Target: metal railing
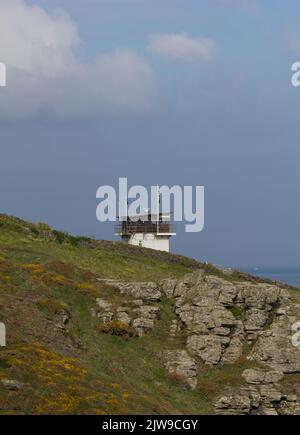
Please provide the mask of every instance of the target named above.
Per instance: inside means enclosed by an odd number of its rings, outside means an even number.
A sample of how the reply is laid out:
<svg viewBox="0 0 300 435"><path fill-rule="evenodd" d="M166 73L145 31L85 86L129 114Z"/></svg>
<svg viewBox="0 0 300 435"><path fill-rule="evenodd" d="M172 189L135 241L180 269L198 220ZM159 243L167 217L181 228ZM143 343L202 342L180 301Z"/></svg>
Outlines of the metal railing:
<svg viewBox="0 0 300 435"><path fill-rule="evenodd" d="M115 225L115 234L129 235L139 233L145 233L162 234L175 233L176 231L175 225L173 224L161 222L157 223L153 222L121 222Z"/></svg>

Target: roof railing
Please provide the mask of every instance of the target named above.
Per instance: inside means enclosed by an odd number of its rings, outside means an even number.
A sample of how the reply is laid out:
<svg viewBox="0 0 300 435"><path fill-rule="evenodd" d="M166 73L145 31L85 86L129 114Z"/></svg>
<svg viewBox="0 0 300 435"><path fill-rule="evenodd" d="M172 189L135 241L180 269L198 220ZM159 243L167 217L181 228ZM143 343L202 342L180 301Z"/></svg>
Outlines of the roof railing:
<svg viewBox="0 0 300 435"><path fill-rule="evenodd" d="M121 222L115 225L115 234L126 235L130 235L138 233L166 234L176 234L176 228L174 224L167 223L163 222Z"/></svg>

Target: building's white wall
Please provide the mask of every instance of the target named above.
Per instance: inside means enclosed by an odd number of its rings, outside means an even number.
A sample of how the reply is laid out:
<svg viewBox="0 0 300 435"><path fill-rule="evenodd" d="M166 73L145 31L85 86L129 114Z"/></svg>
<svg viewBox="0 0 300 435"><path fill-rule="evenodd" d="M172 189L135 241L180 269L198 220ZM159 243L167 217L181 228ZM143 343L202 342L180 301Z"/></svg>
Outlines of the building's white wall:
<svg viewBox="0 0 300 435"><path fill-rule="evenodd" d="M133 245L140 246L157 250L169 252L169 236L159 236L152 234L146 234L138 233L133 235L129 238L128 243Z"/></svg>

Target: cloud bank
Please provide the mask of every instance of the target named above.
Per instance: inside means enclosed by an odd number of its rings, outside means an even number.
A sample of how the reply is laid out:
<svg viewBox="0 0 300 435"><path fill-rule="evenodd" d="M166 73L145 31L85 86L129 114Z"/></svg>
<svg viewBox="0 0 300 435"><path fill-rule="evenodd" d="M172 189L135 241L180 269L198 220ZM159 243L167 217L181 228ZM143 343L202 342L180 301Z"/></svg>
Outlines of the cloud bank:
<svg viewBox="0 0 300 435"><path fill-rule="evenodd" d="M0 0L1 13L0 18L1 37L0 42L0 61L7 64L7 87L1 89L0 100L0 120L30 117L50 113L60 117L91 114L97 111L131 111L135 112L149 110L156 99L156 79L153 70L144 59L132 50L118 49L113 52L101 54L89 64L82 62L78 54L81 42L77 26L63 10L48 13L40 7L28 5L24 0Z"/></svg>
<svg viewBox="0 0 300 435"><path fill-rule="evenodd" d="M174 33L170 34L153 34L148 37L148 50L166 59L184 62L209 62L214 59L216 51L216 45L213 40L206 38L193 38L184 33Z"/></svg>

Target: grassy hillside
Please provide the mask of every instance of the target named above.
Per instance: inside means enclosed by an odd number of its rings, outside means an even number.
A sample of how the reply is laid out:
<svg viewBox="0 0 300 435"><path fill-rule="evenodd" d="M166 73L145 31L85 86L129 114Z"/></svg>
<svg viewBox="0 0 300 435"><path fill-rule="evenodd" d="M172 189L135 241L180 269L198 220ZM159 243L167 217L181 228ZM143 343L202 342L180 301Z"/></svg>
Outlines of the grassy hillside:
<svg viewBox="0 0 300 435"><path fill-rule="evenodd" d="M196 391L184 390L179 379L172 378L164 371L158 352L164 345L169 348L182 346L183 337L169 338L169 328L174 317L171 300L160 301L161 318L157 320L153 331L141 338L112 336L99 331L99 320L90 316L97 297L103 297L116 302L122 297L113 286L101 283L97 278L108 278L141 281L156 281L168 277L179 277L196 268L203 267L209 273L223 273L209 265L204 265L186 258L127 246L119 243L101 242L90 239L74 237L51 229L45 224L33 224L0 214L0 320L6 324L8 346L0 349L0 380L6 379L17 380L23 384L18 388L7 390L0 382L0 413L118 413L146 413L153 414L182 413L212 413L211 402L217 385L240 382L240 373L248 364L242 361L238 366L212 370L204 367L199 378L199 385ZM234 279L240 278L235 272Z"/></svg>
<svg viewBox="0 0 300 435"><path fill-rule="evenodd" d="M194 268L199 267L199 263L188 258L131 246L118 242L98 241L83 237L75 237L65 233L52 230L45 224L31 224L16 218L0 214L0 245L2 252L6 253L14 261L18 263L38 263L43 264L50 260L67 262L96 274L98 277L131 280L158 280L170 276L179 276Z"/></svg>
<svg viewBox="0 0 300 435"><path fill-rule="evenodd" d="M134 413L195 412L208 406L204 397L196 393L186 392L166 375L157 356L157 346L167 335L170 312L167 300L161 302L163 315L153 333L139 339L135 338L128 340L120 337L105 335L97 330L97 320L91 317L90 308L94 306L96 297L105 295L112 299L120 297L112 287L97 282L96 278L111 278L129 280L158 280L165 277L180 276L198 266L197 262L176 256L165 255L138 248L131 248L118 243L100 242L83 238L77 238L51 230L44 224L35 225L1 214L0 219L0 320L6 323L8 346L0 349L0 379L16 379L25 385L21 390L8 392L0 383L0 413ZM62 312L67 312L70 317L69 323L65 329L57 330L57 323Z"/></svg>

